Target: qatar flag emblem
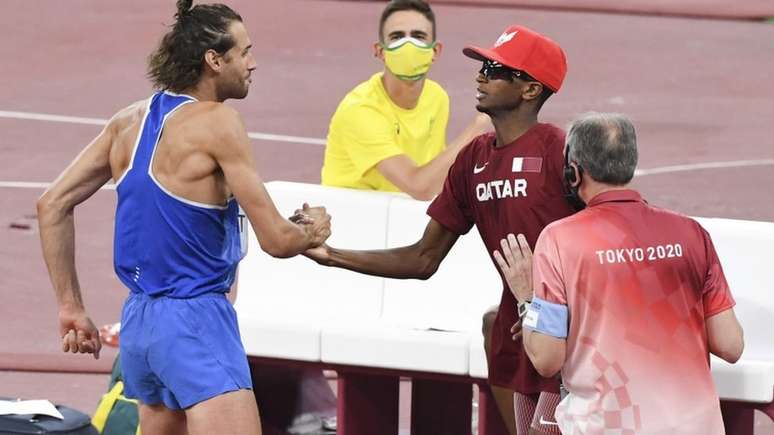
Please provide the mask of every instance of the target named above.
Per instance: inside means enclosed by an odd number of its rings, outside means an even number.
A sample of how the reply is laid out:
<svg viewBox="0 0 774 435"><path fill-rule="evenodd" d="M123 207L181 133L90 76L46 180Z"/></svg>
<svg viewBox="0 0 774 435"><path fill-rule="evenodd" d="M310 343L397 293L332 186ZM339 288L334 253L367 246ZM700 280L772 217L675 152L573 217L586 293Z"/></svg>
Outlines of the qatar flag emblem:
<svg viewBox="0 0 774 435"><path fill-rule="evenodd" d="M532 172L537 173L541 172L542 164L542 157L514 157L512 164L512 172Z"/></svg>

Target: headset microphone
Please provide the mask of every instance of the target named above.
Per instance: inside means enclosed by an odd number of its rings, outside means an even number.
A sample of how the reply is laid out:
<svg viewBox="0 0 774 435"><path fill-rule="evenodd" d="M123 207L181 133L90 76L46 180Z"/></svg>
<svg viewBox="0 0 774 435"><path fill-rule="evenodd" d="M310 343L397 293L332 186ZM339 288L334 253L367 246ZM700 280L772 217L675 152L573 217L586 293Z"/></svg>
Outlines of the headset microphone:
<svg viewBox="0 0 774 435"><path fill-rule="evenodd" d="M579 211L585 208L586 205L578 194L578 189L582 180L582 176L583 170L581 166L576 163L571 164L569 160L570 148L570 144L568 143L565 151L563 172L566 192L564 197L575 211Z"/></svg>

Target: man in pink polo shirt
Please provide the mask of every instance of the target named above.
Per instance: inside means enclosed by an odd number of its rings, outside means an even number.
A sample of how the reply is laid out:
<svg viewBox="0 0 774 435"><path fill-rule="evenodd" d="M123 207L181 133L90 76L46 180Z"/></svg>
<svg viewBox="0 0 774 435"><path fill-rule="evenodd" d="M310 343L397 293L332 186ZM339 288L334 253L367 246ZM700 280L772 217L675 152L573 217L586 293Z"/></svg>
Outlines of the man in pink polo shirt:
<svg viewBox="0 0 774 435"><path fill-rule="evenodd" d="M587 206L585 210L547 226L538 239L533 260L524 238L511 235L502 242L503 254L494 254L519 303L525 350L538 371L545 376L555 376L560 370L568 394L556 409L556 419L563 434L682 434L711 435L724 433L718 397L710 374L709 352L732 363L738 360L743 350L743 333L733 311L734 302L709 234L691 218L647 204L636 191L627 188L638 162L634 126L622 115L590 113L575 121L568 132L564 174L570 187Z"/></svg>

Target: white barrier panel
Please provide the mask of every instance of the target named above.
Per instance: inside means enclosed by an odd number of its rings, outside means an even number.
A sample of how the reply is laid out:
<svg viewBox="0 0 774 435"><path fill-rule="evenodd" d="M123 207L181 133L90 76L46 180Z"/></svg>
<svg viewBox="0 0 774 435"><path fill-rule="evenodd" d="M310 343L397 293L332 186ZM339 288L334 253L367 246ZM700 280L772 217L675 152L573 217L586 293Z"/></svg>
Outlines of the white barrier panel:
<svg viewBox="0 0 774 435"><path fill-rule="evenodd" d="M389 280L321 266L305 258L275 259L262 252L250 230L250 249L240 268L240 290L236 306L243 340L248 355L388 368L487 377L481 334L481 316L490 306L499 303L501 282L475 229L457 241L435 276L428 280ZM745 330L745 350L740 361L733 366L712 357L712 373L722 399L766 403L774 401L774 330L769 323L774 317L774 257L770 252L774 243L774 223L705 218L697 218L711 235L737 303L735 310ZM346 249L377 249L411 244L419 240L429 219L424 212L428 204L397 195L282 182L270 182L267 186L281 213L288 216L304 202L325 205L333 217L331 245ZM427 328L458 332L439 332Z"/></svg>
<svg viewBox="0 0 774 435"><path fill-rule="evenodd" d="M351 319L380 317L382 307L383 279L355 273L345 270L321 266L302 256L288 259L276 259L262 251L251 228L249 236L250 245L247 257L241 262L239 272L239 291L236 307L240 314L249 306L250 315L263 320L272 319L306 322L336 320L343 316ZM286 182L271 182L266 185L280 213L288 217L305 202L315 205L324 205L332 217L333 233L329 241L333 246L355 249L381 249L385 246L387 222L387 211L392 195Z"/></svg>
<svg viewBox="0 0 774 435"><path fill-rule="evenodd" d="M481 333L482 314L492 306L499 304L502 288L502 283L477 230L473 228L469 233L460 237L434 275L428 281L414 280L387 280L385 284L384 307L383 317L389 322L414 328L429 328L451 331L469 331ZM413 244L420 239L429 220L425 212L430 202L421 202L397 197L390 203L387 240L388 248Z"/></svg>
<svg viewBox="0 0 774 435"><path fill-rule="evenodd" d="M746 221L714 218L696 218L710 234L717 251L731 290L736 302L735 311L744 330L745 349L740 361L732 365L717 358L712 357L712 373L721 398L742 398L747 401L768 403L774 401L774 329L771 322L774 317L774 256L772 252L774 245L774 223Z"/></svg>

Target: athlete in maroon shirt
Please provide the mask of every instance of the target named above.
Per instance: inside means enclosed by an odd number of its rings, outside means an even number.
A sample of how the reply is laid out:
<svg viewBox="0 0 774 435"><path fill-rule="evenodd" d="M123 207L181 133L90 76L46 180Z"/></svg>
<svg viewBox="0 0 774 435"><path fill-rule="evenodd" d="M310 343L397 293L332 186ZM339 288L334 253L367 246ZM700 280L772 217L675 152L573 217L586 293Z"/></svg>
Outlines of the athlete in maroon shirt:
<svg viewBox="0 0 774 435"><path fill-rule="evenodd" d="M324 245L305 254L321 264L384 277L428 279L434 273L459 236L468 232L475 223L490 254L500 248L500 240L509 233L522 232L533 246L541 230L549 223L569 215L572 211L565 198L562 174L565 132L555 126L538 122L538 113L545 100L560 88L566 72L566 60L561 48L553 41L523 26L510 26L497 40L491 50L468 46L463 52L468 56L484 62L477 78L477 109L491 117L496 132L476 137L458 156L449 172L442 192L429 207L428 214L431 218L421 239L413 245L386 250L370 251L341 250ZM517 302L503 280L502 298L491 334L491 343L487 348L490 381L502 415L511 434L527 434L540 393L547 392L552 396L540 417L553 420L553 409L558 401L558 381L540 377L525 354L521 342L511 341L510 326L518 319ZM513 391L521 393L517 399L518 432L514 420ZM559 433L555 426L544 426L541 433Z"/></svg>

